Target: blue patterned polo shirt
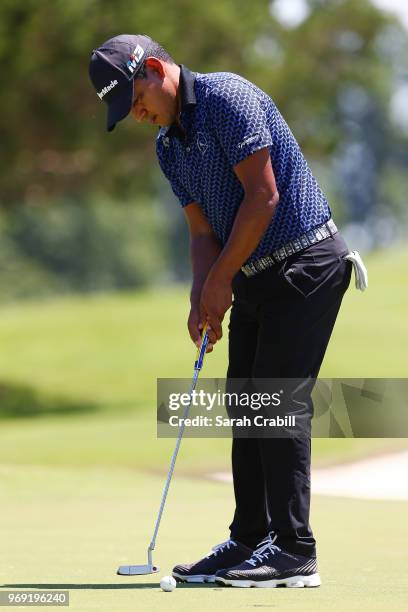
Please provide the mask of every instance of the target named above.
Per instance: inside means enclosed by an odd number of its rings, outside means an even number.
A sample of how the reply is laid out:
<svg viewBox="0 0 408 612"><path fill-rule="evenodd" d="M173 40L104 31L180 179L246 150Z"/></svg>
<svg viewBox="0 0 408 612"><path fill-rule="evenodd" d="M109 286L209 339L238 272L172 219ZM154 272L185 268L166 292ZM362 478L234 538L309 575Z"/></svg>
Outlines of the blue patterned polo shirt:
<svg viewBox="0 0 408 612"><path fill-rule="evenodd" d="M219 241L223 246L229 237L237 211L243 199L244 190L233 169L235 165L262 148L268 148L280 198L273 218L257 247L247 262L266 256L289 241L326 222L332 215L326 199L311 171L290 129L270 97L255 85L236 74L224 72L207 74L193 73L181 65L180 85L181 102L180 122L182 131L175 125L160 129L156 143L157 156L162 170L183 207L194 201L200 205Z"/></svg>

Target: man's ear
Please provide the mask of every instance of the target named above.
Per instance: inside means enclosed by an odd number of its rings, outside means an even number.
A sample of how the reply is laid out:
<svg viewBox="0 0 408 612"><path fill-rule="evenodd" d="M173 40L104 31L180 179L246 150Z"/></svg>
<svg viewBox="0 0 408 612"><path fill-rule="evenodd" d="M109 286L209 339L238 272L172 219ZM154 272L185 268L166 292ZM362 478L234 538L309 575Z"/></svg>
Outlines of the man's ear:
<svg viewBox="0 0 408 612"><path fill-rule="evenodd" d="M160 59L153 57L148 57L145 62L145 65L151 69L154 72L162 79L164 79L165 75L165 69L164 64Z"/></svg>

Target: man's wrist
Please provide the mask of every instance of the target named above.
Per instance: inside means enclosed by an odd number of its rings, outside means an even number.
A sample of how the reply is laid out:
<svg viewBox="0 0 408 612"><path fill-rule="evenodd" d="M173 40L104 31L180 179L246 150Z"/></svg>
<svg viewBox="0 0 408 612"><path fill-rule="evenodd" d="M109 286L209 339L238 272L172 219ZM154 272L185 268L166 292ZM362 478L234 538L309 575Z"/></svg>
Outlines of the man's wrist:
<svg viewBox="0 0 408 612"><path fill-rule="evenodd" d="M192 290L190 294L190 303L192 308L199 308L201 296L201 290L199 291L195 290Z"/></svg>
<svg viewBox="0 0 408 612"><path fill-rule="evenodd" d="M212 268L211 271L211 276L214 281L231 284L233 278L238 270L233 269L229 266L220 258L219 258Z"/></svg>

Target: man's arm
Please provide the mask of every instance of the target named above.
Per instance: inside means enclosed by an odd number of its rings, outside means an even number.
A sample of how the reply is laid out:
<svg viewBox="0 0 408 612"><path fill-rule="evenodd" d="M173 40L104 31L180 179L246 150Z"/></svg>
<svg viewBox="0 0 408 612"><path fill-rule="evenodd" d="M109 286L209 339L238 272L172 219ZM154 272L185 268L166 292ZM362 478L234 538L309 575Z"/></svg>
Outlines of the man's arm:
<svg viewBox="0 0 408 612"><path fill-rule="evenodd" d="M221 252L221 247L210 225L198 203L192 202L183 209L188 223L190 234L190 248L192 265L193 279L190 298L191 304L191 308L188 323L189 332L192 339L196 344L200 342L200 303L202 288L210 271ZM211 349L211 345L209 345L208 353Z"/></svg>
<svg viewBox="0 0 408 612"><path fill-rule="evenodd" d="M239 208L228 240L208 275L201 293L201 315L203 320L208 320L215 334L217 340L222 337L222 329L221 324L225 313L231 305L232 299L231 281L242 265L253 252L259 243L273 216L279 200L279 196L268 149L264 148L251 155L236 165L234 170L244 189L244 198Z"/></svg>

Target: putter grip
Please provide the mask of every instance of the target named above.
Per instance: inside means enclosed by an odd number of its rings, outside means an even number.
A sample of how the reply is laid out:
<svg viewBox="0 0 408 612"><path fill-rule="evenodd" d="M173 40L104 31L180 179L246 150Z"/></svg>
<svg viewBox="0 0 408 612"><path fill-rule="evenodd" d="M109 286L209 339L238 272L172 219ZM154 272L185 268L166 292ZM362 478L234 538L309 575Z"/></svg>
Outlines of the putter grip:
<svg viewBox="0 0 408 612"><path fill-rule="evenodd" d="M197 355L194 367L195 370L201 370L202 367L205 354L209 339L208 337L207 330L206 332L207 325L205 325L202 332L202 341L200 346L197 352Z"/></svg>

